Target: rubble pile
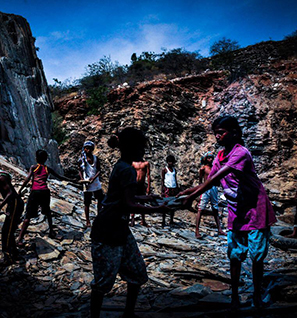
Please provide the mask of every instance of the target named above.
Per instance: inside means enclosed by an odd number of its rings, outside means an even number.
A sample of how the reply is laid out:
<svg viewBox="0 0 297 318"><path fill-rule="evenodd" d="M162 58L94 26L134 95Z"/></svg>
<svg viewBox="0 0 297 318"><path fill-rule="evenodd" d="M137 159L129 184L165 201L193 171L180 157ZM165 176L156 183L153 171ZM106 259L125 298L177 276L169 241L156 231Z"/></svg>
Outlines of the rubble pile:
<svg viewBox="0 0 297 318"><path fill-rule="evenodd" d="M52 240L48 236L48 225L41 214L37 219L33 219L25 238L25 247L21 249L18 263L1 269L0 282L0 316L4 318L13 317L89 317L90 283L93 277L90 248L90 228L86 228L81 190L74 184L54 180L50 180L49 184L52 195L51 206L57 238ZM141 317L199 317L227 315L229 309L231 292L230 287L229 262L226 253L226 237L218 235L212 216L204 216L200 226L203 239L195 239L195 213L187 211L176 211L174 227L161 227L162 217L158 215L147 215L148 228L140 225L140 215L132 229L146 263L150 280L143 286L138 300L137 311ZM297 279L296 272L297 250L285 251L271 247L265 263L265 300L272 304L267 311L267 315L280 309L288 311L288 316L297 309L296 298ZM114 287L104 300L102 317L120 317L124 307L126 297L126 284L118 277ZM252 293L251 261L247 260L243 265L240 293L242 302L249 304ZM13 174L13 184L18 188L23 181L26 173L0 157L0 168ZM221 211L223 229L226 229L226 210ZM255 311L247 305L242 314L247 316ZM96 210L94 204L91 208L91 220L95 218ZM4 214L0 215L0 227L4 220Z"/></svg>

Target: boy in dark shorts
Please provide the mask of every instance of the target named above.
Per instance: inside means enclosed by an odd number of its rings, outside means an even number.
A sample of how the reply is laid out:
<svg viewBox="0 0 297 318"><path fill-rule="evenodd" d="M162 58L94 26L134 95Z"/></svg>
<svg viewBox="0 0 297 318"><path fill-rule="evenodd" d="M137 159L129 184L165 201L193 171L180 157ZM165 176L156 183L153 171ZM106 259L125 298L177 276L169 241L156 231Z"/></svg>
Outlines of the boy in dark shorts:
<svg viewBox="0 0 297 318"><path fill-rule="evenodd" d="M22 200L15 190L11 183L11 176L6 172L0 170L0 190L3 200L0 205L0 211L7 203L6 213L5 211L6 216L4 224L2 228L2 250L4 254L4 260L2 265L5 266L12 264L15 260L17 255L17 251L15 239L14 235L20 221L21 216L24 208L24 204Z"/></svg>
<svg viewBox="0 0 297 318"><path fill-rule="evenodd" d="M172 197L176 196L178 192L177 173L177 172L174 166L176 161L174 155L170 155L166 157L167 166L162 170L161 175L161 193L162 197ZM174 220L174 211L170 211L170 228L174 223L173 218ZM165 227L165 214L163 214L162 219L162 227Z"/></svg>
<svg viewBox="0 0 297 318"><path fill-rule="evenodd" d="M26 186L32 178L32 186L30 194L27 202L25 219L22 225L21 231L18 238L18 245L23 247L23 238L30 223L30 219L38 216L38 208L41 207L41 212L47 217L49 225L49 237L54 238L56 234L53 229L52 219L50 207L50 191L47 185L47 180L50 173L57 178L62 180L73 181L65 177L60 175L50 168L45 165L48 155L46 151L42 150L37 150L36 154L36 158L37 164L30 167L29 173L24 182L19 190L19 195Z"/></svg>

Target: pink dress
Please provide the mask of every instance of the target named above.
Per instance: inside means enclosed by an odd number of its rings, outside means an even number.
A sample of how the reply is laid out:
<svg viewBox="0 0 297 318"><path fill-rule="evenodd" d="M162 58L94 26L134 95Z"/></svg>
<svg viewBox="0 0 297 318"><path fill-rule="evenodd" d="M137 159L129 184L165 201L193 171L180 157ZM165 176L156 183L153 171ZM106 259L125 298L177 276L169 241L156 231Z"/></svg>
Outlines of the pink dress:
<svg viewBox="0 0 297 318"><path fill-rule="evenodd" d="M239 144L236 144L228 155L224 157L224 150L220 151L214 161L209 177L213 176L218 171L225 166L231 167L233 171L220 180L226 198L228 203L228 229L236 231L244 231L264 229L276 222L275 214L271 204L263 186L255 171L254 164L250 153L246 148Z"/></svg>

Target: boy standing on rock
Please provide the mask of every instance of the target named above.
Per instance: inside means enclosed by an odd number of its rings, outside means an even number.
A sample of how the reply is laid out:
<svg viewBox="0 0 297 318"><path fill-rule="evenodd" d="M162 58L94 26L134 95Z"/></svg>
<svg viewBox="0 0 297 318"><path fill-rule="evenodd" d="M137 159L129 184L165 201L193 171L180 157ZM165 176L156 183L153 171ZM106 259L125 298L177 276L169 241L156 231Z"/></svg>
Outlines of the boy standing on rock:
<svg viewBox="0 0 297 318"><path fill-rule="evenodd" d="M219 235L226 235L226 233L222 231L218 214L218 191L216 186L214 186L201 195L200 200L198 207L198 211L196 221L196 238L203 238L199 232L199 227L201 219L202 214L206 212L206 207L209 201L211 204L212 211L217 226ZM208 152L202 156L201 161L202 166L199 171L199 182L200 184L204 182L208 179L208 175L209 175L212 168L212 163L214 159L214 155L210 152Z"/></svg>
<svg viewBox="0 0 297 318"><path fill-rule="evenodd" d="M21 198L17 193L11 183L11 176L6 172L0 170L0 190L3 200L0 205L0 211L7 203L6 213L5 211L6 216L5 221L2 228L2 250L4 254L4 260L2 264L4 266L12 264L15 260L17 255L17 251L15 239L14 235L20 221L21 216L24 208L24 203Z"/></svg>
<svg viewBox="0 0 297 318"><path fill-rule="evenodd" d="M169 155L166 159L167 165L162 171L161 176L161 193L162 197L172 197L176 196L178 192L177 173L175 168L174 167L176 161L174 156L173 155ZM174 215L174 211L170 211L170 226L173 226L174 222L173 223ZM165 214L163 214L162 219L162 227L166 226L165 225Z"/></svg>
<svg viewBox="0 0 297 318"><path fill-rule="evenodd" d="M84 201L86 222L86 226L90 227L91 225L89 217L89 210L93 195L98 200L97 207L98 213L101 208L101 202L103 199L103 194L99 177L100 169L100 165L98 157L93 154L95 146L92 141L86 141L83 146L81 157L79 160L79 173L81 181L84 185Z"/></svg>

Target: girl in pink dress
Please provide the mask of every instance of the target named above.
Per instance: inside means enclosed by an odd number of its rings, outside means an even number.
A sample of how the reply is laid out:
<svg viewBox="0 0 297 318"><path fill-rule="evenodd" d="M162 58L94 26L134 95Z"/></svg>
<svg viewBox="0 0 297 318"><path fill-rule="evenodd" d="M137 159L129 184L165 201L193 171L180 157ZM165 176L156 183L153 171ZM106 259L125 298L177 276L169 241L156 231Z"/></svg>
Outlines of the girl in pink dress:
<svg viewBox="0 0 297 318"><path fill-rule="evenodd" d="M270 226L277 221L272 207L264 188L255 171L254 164L250 153L243 145L242 134L241 129L236 118L229 116L224 116L215 120L212 126L218 144L224 147L218 154L214 161L213 166L207 180L203 184L181 192L178 196L187 194L188 196L184 201L184 205L189 206L193 201L197 197L213 186L220 182L228 203L228 256L230 259L230 265L232 292L232 308L237 309L240 305L238 289L241 267L241 262L245 260L248 252L252 260L253 266L253 277L254 289L253 302L256 307L261 307L263 304L261 298L261 286L263 275L263 261L267 254L270 234Z"/></svg>

